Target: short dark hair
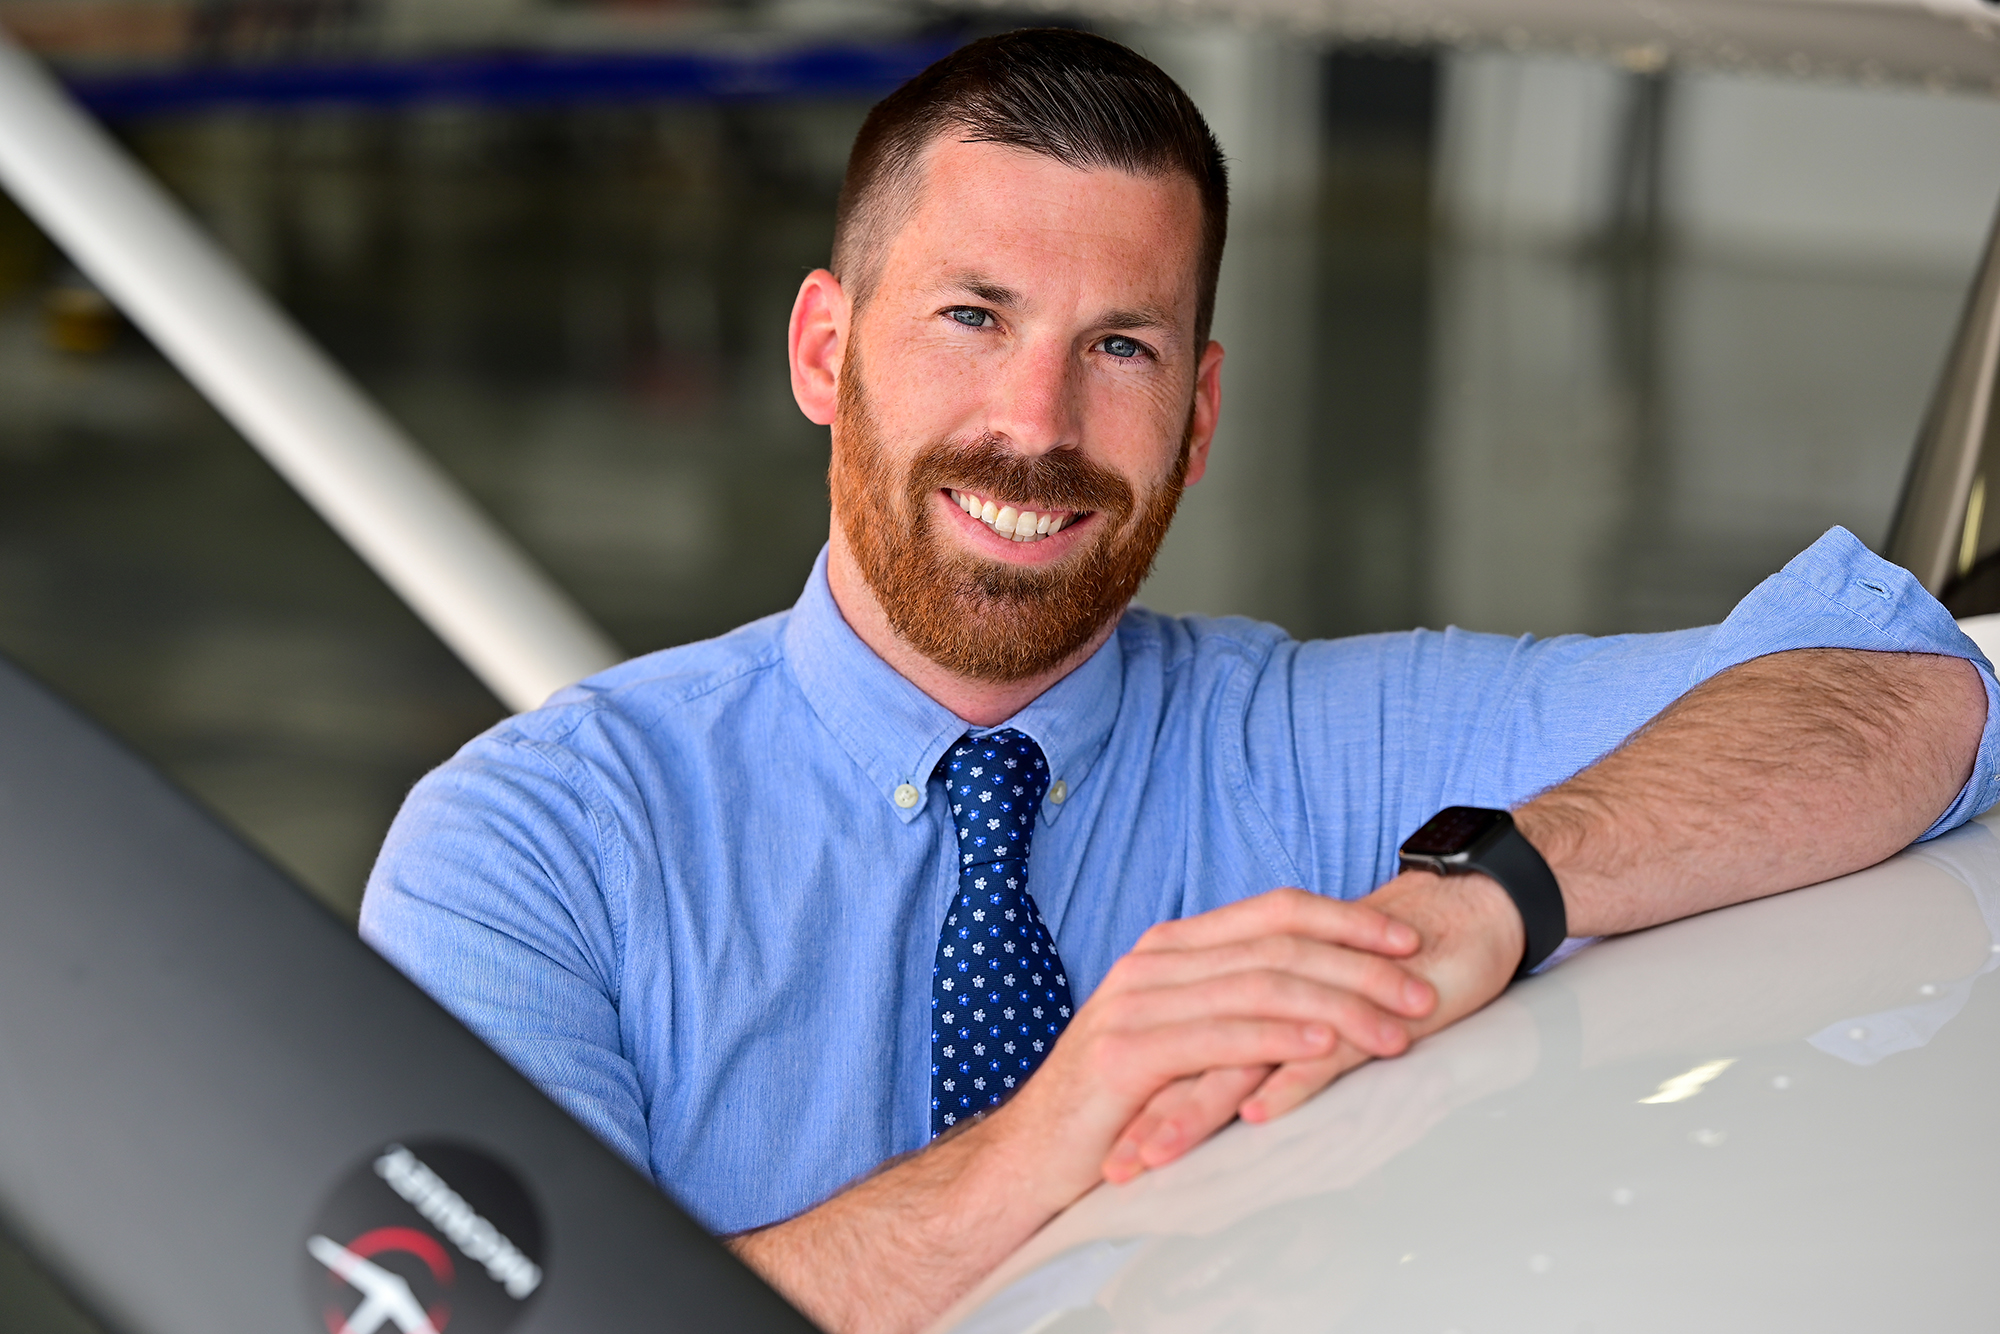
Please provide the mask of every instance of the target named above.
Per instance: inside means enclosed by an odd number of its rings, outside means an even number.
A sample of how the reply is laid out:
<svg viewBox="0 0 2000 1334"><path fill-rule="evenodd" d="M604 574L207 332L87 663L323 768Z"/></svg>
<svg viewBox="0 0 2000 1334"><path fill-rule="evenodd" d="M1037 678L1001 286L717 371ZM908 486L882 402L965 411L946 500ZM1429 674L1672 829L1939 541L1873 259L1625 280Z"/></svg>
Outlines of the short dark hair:
<svg viewBox="0 0 2000 1334"><path fill-rule="evenodd" d="M1081 31L1040 27L975 40L931 65L872 109L851 150L837 209L832 268L859 305L867 299L879 274L882 249L909 191L894 200L892 186L909 181L929 143L949 130L963 131L964 141L994 143L1039 153L1078 169L1113 168L1144 175L1184 174L1199 188L1203 215L1196 324L1197 348L1208 336L1227 225L1228 192L1224 159L1214 135L1188 95L1153 63L1119 43Z"/></svg>

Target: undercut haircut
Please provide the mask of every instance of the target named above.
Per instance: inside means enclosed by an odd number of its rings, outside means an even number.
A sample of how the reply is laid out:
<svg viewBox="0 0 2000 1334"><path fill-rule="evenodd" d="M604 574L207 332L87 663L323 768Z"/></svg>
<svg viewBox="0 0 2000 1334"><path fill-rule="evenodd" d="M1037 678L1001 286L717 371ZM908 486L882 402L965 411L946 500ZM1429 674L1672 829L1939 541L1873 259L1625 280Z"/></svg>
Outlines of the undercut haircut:
<svg viewBox="0 0 2000 1334"><path fill-rule="evenodd" d="M831 267L859 310L878 281L888 243L914 208L924 153L934 141L950 133L967 143L991 143L1041 154L1075 169L1116 169L1143 176L1184 175L1198 187L1202 210L1195 334L1197 351L1208 339L1227 224L1228 192L1224 157L1206 122L1187 94L1156 65L1118 42L1078 30L1043 28L1021 30L974 41L931 65L872 109L850 152L837 210Z"/></svg>

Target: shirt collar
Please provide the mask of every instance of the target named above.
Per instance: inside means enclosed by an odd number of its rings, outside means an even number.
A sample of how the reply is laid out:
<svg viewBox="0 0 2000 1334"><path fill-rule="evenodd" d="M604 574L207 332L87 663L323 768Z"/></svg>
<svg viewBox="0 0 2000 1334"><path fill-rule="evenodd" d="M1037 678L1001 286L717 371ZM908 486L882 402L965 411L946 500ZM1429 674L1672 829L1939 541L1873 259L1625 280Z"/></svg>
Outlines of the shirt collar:
<svg viewBox="0 0 2000 1334"><path fill-rule="evenodd" d="M1052 794L1057 783L1065 785L1060 802L1045 796L1042 807L1043 824L1052 824L1074 799L1079 788L1106 747L1122 696L1123 658L1120 636L1115 632L1087 660L1044 692L1005 724L1032 737L1042 749L1050 767Z"/></svg>
<svg viewBox="0 0 2000 1334"><path fill-rule="evenodd" d="M834 602L826 572L827 551L822 548L802 593L787 619L781 639L788 668L813 711L905 824L919 816L933 798L929 777L948 747L973 728L901 676L855 634ZM1036 740L1050 764L1051 784L1064 783L1066 801L1043 800L1043 822L1053 822L1104 750L1122 693L1122 652L1115 634L1096 653L1001 726L1014 727ZM907 807L897 802L897 791L906 783L915 789L919 799Z"/></svg>

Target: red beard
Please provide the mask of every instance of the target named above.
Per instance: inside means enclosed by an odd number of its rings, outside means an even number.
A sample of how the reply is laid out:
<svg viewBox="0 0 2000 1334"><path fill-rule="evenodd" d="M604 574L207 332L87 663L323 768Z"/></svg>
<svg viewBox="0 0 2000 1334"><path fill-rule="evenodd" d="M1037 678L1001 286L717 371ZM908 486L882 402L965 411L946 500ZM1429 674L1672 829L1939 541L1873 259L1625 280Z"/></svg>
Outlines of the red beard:
<svg viewBox="0 0 2000 1334"><path fill-rule="evenodd" d="M857 358L850 356L841 371L829 482L836 513L857 564L898 636L928 659L961 678L1013 683L1040 675L1069 659L1127 606L1150 570L1182 495L1193 426L1192 410L1174 468L1141 502L1124 478L1068 449L1030 457L1016 454L995 437L931 443L919 452L900 484L887 458L860 381ZM938 529L933 497L944 488L975 492L1039 511L1091 512L1097 533L1087 545L1051 565L1020 567L949 549Z"/></svg>

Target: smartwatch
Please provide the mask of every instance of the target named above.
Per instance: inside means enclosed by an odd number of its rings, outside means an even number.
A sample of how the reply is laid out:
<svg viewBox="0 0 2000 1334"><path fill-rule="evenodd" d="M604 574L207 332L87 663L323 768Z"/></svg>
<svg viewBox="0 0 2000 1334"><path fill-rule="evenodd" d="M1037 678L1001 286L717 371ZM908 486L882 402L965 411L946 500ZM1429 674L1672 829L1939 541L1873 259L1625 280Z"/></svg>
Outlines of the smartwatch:
<svg viewBox="0 0 2000 1334"><path fill-rule="evenodd" d="M1498 883L1514 903L1524 925L1525 949L1515 978L1528 975L1562 944L1567 932L1566 911L1558 882L1540 854L1518 829L1509 811L1454 805L1438 812L1400 846L1400 863L1404 870L1430 871L1442 875L1482 873Z"/></svg>

